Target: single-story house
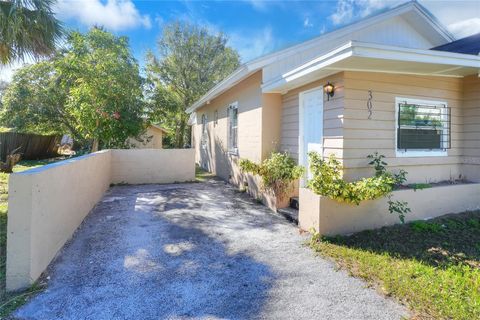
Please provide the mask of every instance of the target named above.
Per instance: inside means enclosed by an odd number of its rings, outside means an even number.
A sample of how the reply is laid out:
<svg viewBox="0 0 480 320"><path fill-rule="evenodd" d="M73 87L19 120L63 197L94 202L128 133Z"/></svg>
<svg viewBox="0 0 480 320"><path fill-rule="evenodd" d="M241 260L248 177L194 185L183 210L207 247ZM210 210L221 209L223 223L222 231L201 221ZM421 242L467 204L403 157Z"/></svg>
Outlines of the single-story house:
<svg viewBox="0 0 480 320"><path fill-rule="evenodd" d="M235 184L241 185L248 181L248 190L255 196L261 196L257 178L243 175L238 168L238 159L245 158L258 162L267 158L272 151L288 151L301 165L308 167L308 152L314 150L325 156L333 154L342 162L344 179L353 180L373 175L366 156L375 152L383 154L390 170L395 171L403 169L408 172L408 183L422 183L449 182L453 184L458 181L480 182L480 78L479 35L458 41L426 8L412 1L297 45L259 58L244 64L209 91L189 108L193 145L196 150L196 161L202 167ZM335 227L323 229L321 215L338 204L328 204L328 199L309 199L303 190L305 179L300 182L300 225L305 228L313 227L325 233L347 232L394 223L388 212L365 218L361 207L353 206L359 216L357 220L370 220L366 224L338 222ZM465 204L464 197L448 201L448 205L428 211L417 206L410 193L400 195L413 203L411 219L428 217L480 206L480 189L476 183L470 183L471 187L462 193L476 196ZM424 193L422 197L432 203L443 197L452 197L458 190L438 187ZM413 111L423 116L410 121L399 121ZM334 212L342 211L336 206Z"/></svg>
<svg viewBox="0 0 480 320"><path fill-rule="evenodd" d="M146 129L140 136L136 138L130 138L128 141L129 146L136 149L163 149L163 136L166 132L166 130L158 125L154 124L150 124Z"/></svg>

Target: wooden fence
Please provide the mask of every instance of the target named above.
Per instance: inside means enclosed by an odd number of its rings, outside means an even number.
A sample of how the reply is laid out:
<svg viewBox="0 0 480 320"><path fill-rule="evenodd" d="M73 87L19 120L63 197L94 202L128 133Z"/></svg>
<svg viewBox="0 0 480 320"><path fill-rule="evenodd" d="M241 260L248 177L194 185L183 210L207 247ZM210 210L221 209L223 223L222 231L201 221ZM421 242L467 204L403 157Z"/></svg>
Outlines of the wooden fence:
<svg viewBox="0 0 480 320"><path fill-rule="evenodd" d="M23 159L30 160L43 159L57 156L57 150L60 143L61 137L57 136L46 136L31 134L26 134L10 132L3 133L0 133L0 160L5 161L7 155L11 152L18 148L20 148L17 153L21 153Z"/></svg>

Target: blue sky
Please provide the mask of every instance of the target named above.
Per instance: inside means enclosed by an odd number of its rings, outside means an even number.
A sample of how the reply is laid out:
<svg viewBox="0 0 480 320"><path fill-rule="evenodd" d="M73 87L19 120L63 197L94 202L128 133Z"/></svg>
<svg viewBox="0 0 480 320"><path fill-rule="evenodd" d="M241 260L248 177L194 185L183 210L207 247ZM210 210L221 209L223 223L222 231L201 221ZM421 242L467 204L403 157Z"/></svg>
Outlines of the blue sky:
<svg viewBox="0 0 480 320"><path fill-rule="evenodd" d="M115 34L128 36L134 53L142 66L146 51L150 49L155 50L155 43L164 25L170 21L180 19L206 26L214 32L223 32L228 36L230 45L239 51L243 62L271 52L318 36L381 10L401 4L406 1L356 0L316 1L263 1L259 0L233 1L180 1L136 0L59 0L56 8L57 16L69 28L85 31L93 25L101 25ZM420 0L419 2L431 11L444 24L458 37L480 32L480 1L442 1ZM10 70L1 70L0 78L9 78Z"/></svg>

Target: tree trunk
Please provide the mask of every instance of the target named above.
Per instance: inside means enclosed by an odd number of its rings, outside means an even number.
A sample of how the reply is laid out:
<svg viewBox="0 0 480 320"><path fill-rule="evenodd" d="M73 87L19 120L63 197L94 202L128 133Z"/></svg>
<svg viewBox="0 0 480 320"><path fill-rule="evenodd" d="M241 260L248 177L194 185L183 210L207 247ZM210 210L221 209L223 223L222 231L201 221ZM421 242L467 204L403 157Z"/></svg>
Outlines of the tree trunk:
<svg viewBox="0 0 480 320"><path fill-rule="evenodd" d="M184 136L185 138L185 134L186 124L187 124L184 118L182 117L181 117L179 125L179 139L177 147L179 148L183 148L185 143Z"/></svg>
<svg viewBox="0 0 480 320"><path fill-rule="evenodd" d="M8 173L12 173L13 171L13 167L20 161L21 157L21 155L14 152L16 152L21 148L17 148L9 155L7 155L6 160L6 162L4 163L0 161L0 172Z"/></svg>
<svg viewBox="0 0 480 320"><path fill-rule="evenodd" d="M93 141L91 150L92 154L93 152L97 152L98 151L99 143L98 139L96 137Z"/></svg>
<svg viewBox="0 0 480 320"><path fill-rule="evenodd" d="M91 152L94 153L92 152L97 152L99 147L99 141L98 137L97 137L93 139L92 148ZM96 123L96 127L98 130L99 125L99 121L97 118Z"/></svg>

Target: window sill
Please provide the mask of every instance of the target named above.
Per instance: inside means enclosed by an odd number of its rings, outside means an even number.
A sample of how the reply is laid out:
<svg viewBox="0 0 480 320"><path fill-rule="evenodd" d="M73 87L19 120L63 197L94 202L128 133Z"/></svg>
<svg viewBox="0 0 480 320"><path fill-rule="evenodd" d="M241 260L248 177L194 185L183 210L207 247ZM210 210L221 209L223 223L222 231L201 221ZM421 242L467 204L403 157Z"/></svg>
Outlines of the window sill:
<svg viewBox="0 0 480 320"><path fill-rule="evenodd" d="M416 150L406 151L396 150L396 157L443 157L448 156L448 151L438 150L431 150L433 151L425 150Z"/></svg>

